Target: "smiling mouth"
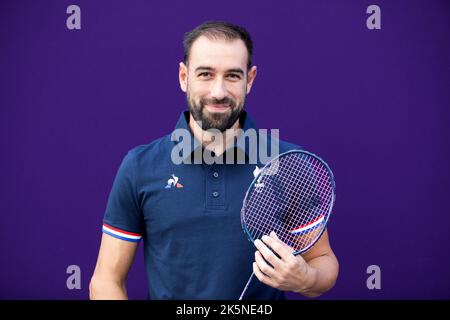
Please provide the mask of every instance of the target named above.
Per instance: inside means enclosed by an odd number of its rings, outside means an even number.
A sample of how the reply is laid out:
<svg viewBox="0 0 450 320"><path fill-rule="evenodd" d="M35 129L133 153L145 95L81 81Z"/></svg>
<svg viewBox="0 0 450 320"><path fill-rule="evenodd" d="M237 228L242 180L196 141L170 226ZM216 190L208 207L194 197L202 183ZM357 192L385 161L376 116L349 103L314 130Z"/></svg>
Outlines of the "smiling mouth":
<svg viewBox="0 0 450 320"><path fill-rule="evenodd" d="M206 108L211 112L223 112L228 110L229 108L230 110L230 106L225 104L213 104L209 105L206 105Z"/></svg>

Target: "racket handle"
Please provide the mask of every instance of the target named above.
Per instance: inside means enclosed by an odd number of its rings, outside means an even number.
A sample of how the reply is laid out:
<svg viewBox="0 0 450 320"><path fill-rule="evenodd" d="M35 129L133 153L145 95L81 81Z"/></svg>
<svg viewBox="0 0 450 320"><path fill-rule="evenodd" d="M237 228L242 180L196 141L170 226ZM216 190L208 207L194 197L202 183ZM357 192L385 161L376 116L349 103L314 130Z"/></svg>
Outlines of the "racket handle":
<svg viewBox="0 0 450 320"><path fill-rule="evenodd" d="M243 300L243 298L249 286L254 275L254 273L252 273L248 280L246 285L243 290L239 298L239 300Z"/></svg>

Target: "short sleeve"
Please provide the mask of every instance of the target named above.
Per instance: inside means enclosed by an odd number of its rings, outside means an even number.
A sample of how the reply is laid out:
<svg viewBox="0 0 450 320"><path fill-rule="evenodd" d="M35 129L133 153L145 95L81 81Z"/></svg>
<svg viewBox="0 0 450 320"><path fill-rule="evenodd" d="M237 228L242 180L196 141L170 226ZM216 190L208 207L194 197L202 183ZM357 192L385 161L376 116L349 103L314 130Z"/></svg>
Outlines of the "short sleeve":
<svg viewBox="0 0 450 320"><path fill-rule="evenodd" d="M108 199L103 221L102 231L109 235L122 240L134 242L139 242L142 237L143 231L143 218L141 210L138 203L135 158L131 150L123 159L115 178Z"/></svg>

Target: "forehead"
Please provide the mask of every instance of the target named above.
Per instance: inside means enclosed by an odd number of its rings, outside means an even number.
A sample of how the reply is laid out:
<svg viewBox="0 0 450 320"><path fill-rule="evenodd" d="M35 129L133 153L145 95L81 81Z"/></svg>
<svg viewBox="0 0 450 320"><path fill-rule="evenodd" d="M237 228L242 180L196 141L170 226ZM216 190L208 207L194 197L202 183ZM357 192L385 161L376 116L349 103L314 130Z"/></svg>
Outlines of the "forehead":
<svg viewBox="0 0 450 320"><path fill-rule="evenodd" d="M248 55L246 47L244 43L241 39L225 40L227 39L210 39L205 36L201 36L195 40L191 48L189 60L190 67L194 70L199 66L206 66L218 69L227 69L239 67L245 70L247 65L247 57Z"/></svg>

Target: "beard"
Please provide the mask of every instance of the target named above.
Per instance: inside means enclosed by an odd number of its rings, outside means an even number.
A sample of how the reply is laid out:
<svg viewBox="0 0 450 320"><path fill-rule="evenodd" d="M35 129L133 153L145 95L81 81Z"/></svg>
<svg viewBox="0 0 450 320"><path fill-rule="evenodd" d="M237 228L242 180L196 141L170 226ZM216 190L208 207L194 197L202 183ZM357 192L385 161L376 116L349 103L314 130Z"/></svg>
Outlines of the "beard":
<svg viewBox="0 0 450 320"><path fill-rule="evenodd" d="M216 129L223 132L232 127L239 118L243 110L244 102L246 100L239 104L232 98L226 97L222 99L208 98L201 98L198 104L191 98L189 91L187 92L187 101L190 113L203 130ZM204 107L210 104L219 104L226 105L230 108L225 112L211 113Z"/></svg>

